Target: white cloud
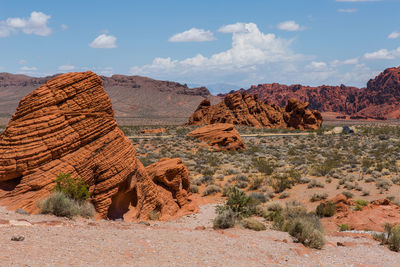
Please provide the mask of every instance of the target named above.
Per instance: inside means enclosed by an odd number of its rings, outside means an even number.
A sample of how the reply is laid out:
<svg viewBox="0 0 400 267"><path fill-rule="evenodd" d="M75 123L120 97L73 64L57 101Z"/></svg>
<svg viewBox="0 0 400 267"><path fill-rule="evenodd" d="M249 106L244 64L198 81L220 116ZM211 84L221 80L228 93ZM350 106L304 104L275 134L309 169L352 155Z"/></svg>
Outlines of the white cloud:
<svg viewBox="0 0 400 267"><path fill-rule="evenodd" d="M19 69L22 71L35 71L38 69L35 67L24 66Z"/></svg>
<svg viewBox="0 0 400 267"><path fill-rule="evenodd" d="M285 21L278 24L277 27L278 29L288 31L298 31L306 29L295 22L296 21L290 20L292 21Z"/></svg>
<svg viewBox="0 0 400 267"><path fill-rule="evenodd" d="M354 13L358 11L358 10L354 8L351 8L347 9L338 9L338 12L345 13Z"/></svg>
<svg viewBox="0 0 400 267"><path fill-rule="evenodd" d="M400 57L400 47L396 48L398 49L393 50L381 49L377 51L369 53L365 53L364 56L365 59L372 60L380 60L378 59L390 60Z"/></svg>
<svg viewBox="0 0 400 267"><path fill-rule="evenodd" d="M66 24L62 24L61 27L63 31L67 30L68 28L68 26Z"/></svg>
<svg viewBox="0 0 400 267"><path fill-rule="evenodd" d="M238 22L238 23L226 25L223 26L218 29L218 32L225 33L242 33L247 31L245 23Z"/></svg>
<svg viewBox="0 0 400 267"><path fill-rule="evenodd" d="M64 64L66 65L62 65L58 67L58 70L63 71L70 71L75 69L76 67L74 65L68 64Z"/></svg>
<svg viewBox="0 0 400 267"><path fill-rule="evenodd" d="M26 34L32 34L42 36L47 36L51 34L52 30L47 24L51 16L45 14L41 12L37 12L33 11L28 19L22 18L9 18L6 20L0 22L0 37L6 37L13 33L17 33L19 30Z"/></svg>
<svg viewBox="0 0 400 267"><path fill-rule="evenodd" d="M336 67L336 66L347 65L355 65L359 63L359 59L357 58L350 58L352 59L342 60L344 61L339 60L335 60L330 63L330 65Z"/></svg>
<svg viewBox="0 0 400 267"><path fill-rule="evenodd" d="M103 34L101 34L92 41L93 42L89 44L90 47L95 48L115 48L117 47L116 42L117 38L111 35Z"/></svg>
<svg viewBox="0 0 400 267"><path fill-rule="evenodd" d="M203 42L215 40L215 38L212 32L207 30L207 31L203 29L192 28L189 30L185 31L181 33L176 34L169 38L168 42Z"/></svg>
<svg viewBox="0 0 400 267"><path fill-rule="evenodd" d="M400 37L400 32L396 31L392 32L391 34L389 34L387 38L390 39L396 39Z"/></svg>
<svg viewBox="0 0 400 267"><path fill-rule="evenodd" d="M246 76L250 79L251 74L255 77L262 77L272 69L281 69L289 66L291 63L301 61L307 58L306 56L294 53L290 48L292 40L279 38L274 34L261 32L255 23L238 23L221 27L218 31L232 34L232 46L228 49L207 57L201 54L181 60L171 59L170 57L162 58L155 58L151 64L140 66L135 66L130 69L131 74L148 76L161 79L187 79L187 77L194 77L202 82L210 81L214 78L213 82L220 77L232 77L232 79L240 79Z"/></svg>
<svg viewBox="0 0 400 267"><path fill-rule="evenodd" d="M324 62L319 62L313 61L308 65L307 64L306 68L311 70L318 71L324 70L326 69L328 65Z"/></svg>

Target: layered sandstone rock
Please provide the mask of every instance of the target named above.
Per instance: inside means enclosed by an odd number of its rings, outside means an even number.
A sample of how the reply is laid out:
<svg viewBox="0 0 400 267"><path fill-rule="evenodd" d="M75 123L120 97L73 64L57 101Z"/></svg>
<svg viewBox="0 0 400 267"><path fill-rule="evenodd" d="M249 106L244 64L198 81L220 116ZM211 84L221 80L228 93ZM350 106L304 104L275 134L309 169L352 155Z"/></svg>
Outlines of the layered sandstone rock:
<svg viewBox="0 0 400 267"><path fill-rule="evenodd" d="M322 123L322 115L317 111L312 111L308 110L308 103L300 103L294 99L290 99L285 109L283 109L276 105L270 105L259 100L257 96L244 93L227 94L221 103L212 106L209 100L203 100L189 119L188 125L202 125L220 123L228 123L238 125L244 125L256 127L281 128L306 129L318 129Z"/></svg>
<svg viewBox="0 0 400 267"><path fill-rule="evenodd" d="M194 137L199 139L205 142L210 146L216 148L214 149L218 151L222 150L225 151L240 150L245 149L245 145L236 129L235 129L233 124L223 123L218 123L209 125L196 129L188 134L188 136Z"/></svg>
<svg viewBox="0 0 400 267"><path fill-rule="evenodd" d="M130 209L135 217L145 218L154 210L161 210L166 203L159 195L158 187L151 179L137 157L134 147L117 126L110 99L103 88L101 78L91 72L63 74L52 79L23 98L5 131L0 136L0 204L13 209L21 208L29 212L38 212L37 202L51 193L56 176L60 173L71 173L73 177L81 177L90 187L91 199L100 217L118 218Z"/></svg>

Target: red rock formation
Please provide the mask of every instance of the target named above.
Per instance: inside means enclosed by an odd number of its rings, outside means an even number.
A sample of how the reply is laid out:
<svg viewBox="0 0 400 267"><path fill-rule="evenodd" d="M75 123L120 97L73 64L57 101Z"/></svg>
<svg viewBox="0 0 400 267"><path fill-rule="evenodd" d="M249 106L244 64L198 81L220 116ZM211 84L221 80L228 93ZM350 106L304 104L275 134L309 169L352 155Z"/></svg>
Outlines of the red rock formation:
<svg viewBox="0 0 400 267"><path fill-rule="evenodd" d="M357 204L353 201L348 199L343 195L341 194L330 200L336 204L336 212L334 216L329 218L323 218L322 221L325 227L332 231L337 231L340 225L347 224L350 229L360 230L383 231L383 225L386 223L395 224L400 224L400 207L391 203L389 199L383 199L374 201L363 207L358 211L356 211L351 208Z"/></svg>
<svg viewBox="0 0 400 267"><path fill-rule="evenodd" d="M290 99L285 109L281 109L278 105L269 105L260 101L257 96L244 93L227 94L223 101L212 107L209 100L202 101L196 110L189 119L188 125L200 125L220 123L229 123L237 125L244 125L256 127L282 128L305 129L318 129L322 123L322 115L317 111L312 111L308 110L308 103L300 103L296 100Z"/></svg>
<svg viewBox="0 0 400 267"><path fill-rule="evenodd" d="M240 150L245 149L245 145L236 129L235 129L233 124L223 123L218 123L209 125L196 129L188 134L188 136L194 137L199 139L205 142L212 147L214 147L217 151L221 151L221 150L225 151Z"/></svg>
<svg viewBox="0 0 400 267"><path fill-rule="evenodd" d="M60 173L71 173L73 177L81 177L90 187L91 199L100 217L118 218L128 211L136 217L145 218L154 210L162 210L166 203L159 193L158 186L153 182L136 156L134 147L117 126L110 99L103 88L101 78L91 72L64 74L52 79L23 98L7 128L0 136L0 204L13 209L22 208L29 212L38 212L37 202L49 194L53 187L56 176Z"/></svg>
<svg viewBox="0 0 400 267"><path fill-rule="evenodd" d="M336 112L355 116L359 115L370 118L400 118L400 67L395 68L389 68L367 83L367 88L360 89L343 85L337 86L328 86L324 85L316 87L297 85L282 85L277 83L253 85L247 90L240 89L240 93L244 91L251 95L257 95L261 100L282 106L291 98L295 98L302 102L310 102L310 109L315 109L321 112Z"/></svg>

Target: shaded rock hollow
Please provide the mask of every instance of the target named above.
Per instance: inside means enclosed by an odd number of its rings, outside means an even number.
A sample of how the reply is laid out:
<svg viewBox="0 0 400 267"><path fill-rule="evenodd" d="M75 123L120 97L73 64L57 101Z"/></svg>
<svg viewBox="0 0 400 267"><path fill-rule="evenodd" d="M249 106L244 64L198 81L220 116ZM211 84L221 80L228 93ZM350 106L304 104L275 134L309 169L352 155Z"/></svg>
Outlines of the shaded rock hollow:
<svg viewBox="0 0 400 267"><path fill-rule="evenodd" d="M257 127L280 128L288 128L304 130L311 129L318 129L322 123L322 115L317 111L308 110L308 103L301 103L294 99L289 99L286 107L282 108L274 104L263 103L256 95L251 95L244 93L227 94L222 101L216 105L212 105L208 99L202 101L196 110L189 119L188 125L203 125L219 123L228 123L236 125L243 125Z"/></svg>
<svg viewBox="0 0 400 267"><path fill-rule="evenodd" d="M29 212L38 212L37 202L47 196L53 188L56 176L60 173L71 173L73 177L80 177L90 186L91 200L100 217L120 217L129 210L133 217L146 219L153 210L164 212L167 204L174 203L172 198L166 204L166 198L161 196L159 187L152 180L136 156L136 152L132 144L117 126L110 99L104 90L100 77L90 71L82 73L71 73L60 75L35 90L23 98L5 131L0 136L0 204L13 209L21 208ZM171 190L167 184L163 190Z"/></svg>

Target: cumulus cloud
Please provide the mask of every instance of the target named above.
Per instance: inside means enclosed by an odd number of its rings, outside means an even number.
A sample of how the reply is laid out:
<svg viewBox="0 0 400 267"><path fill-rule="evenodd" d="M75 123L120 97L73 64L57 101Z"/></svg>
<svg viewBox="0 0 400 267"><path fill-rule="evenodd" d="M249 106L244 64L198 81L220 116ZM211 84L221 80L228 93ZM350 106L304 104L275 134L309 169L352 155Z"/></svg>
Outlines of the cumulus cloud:
<svg viewBox="0 0 400 267"><path fill-rule="evenodd" d="M75 69L76 67L74 65L68 64L64 64L66 65L62 65L58 67L58 70L63 71L71 71Z"/></svg>
<svg viewBox="0 0 400 267"><path fill-rule="evenodd" d="M16 32L21 31L26 34L32 34L42 36L47 36L52 33L52 29L47 25L49 20L52 17L41 12L35 11L31 13L29 18L9 18L6 20L0 21L0 37L6 37L13 33L18 33Z"/></svg>
<svg viewBox="0 0 400 267"><path fill-rule="evenodd" d="M338 9L338 12L343 13L354 13L358 11L358 10L354 8L351 8L347 9Z"/></svg>
<svg viewBox="0 0 400 267"><path fill-rule="evenodd" d="M342 60L335 60L331 62L332 67L333 66L350 65L355 65L359 63L359 59L357 58L353 58L349 59L340 61Z"/></svg>
<svg viewBox="0 0 400 267"><path fill-rule="evenodd" d="M298 31L306 29L295 22L296 21L291 20L289 21L285 21L278 24L277 27L278 29L288 31Z"/></svg>
<svg viewBox="0 0 400 267"><path fill-rule="evenodd" d="M377 51L369 53L365 53L364 56L365 59L372 60L390 60L400 57L400 47L397 47L399 48L393 50L381 49Z"/></svg>
<svg viewBox="0 0 400 267"><path fill-rule="evenodd" d="M101 34L92 41L89 45L92 48L107 48L105 49L115 48L117 47L116 42L117 38L111 35L103 34Z"/></svg>
<svg viewBox="0 0 400 267"><path fill-rule="evenodd" d="M319 62L313 61L308 65L305 67L308 69L317 71L326 69L328 65L324 62Z"/></svg>
<svg viewBox="0 0 400 267"><path fill-rule="evenodd" d="M390 39L396 39L400 37L400 32L396 31L392 32L391 34L389 34L387 38Z"/></svg>
<svg viewBox="0 0 400 267"><path fill-rule="evenodd" d="M223 26L218 29L218 32L225 33L242 33L247 31L246 26L246 24L241 22L238 22L238 23L226 25Z"/></svg>
<svg viewBox="0 0 400 267"><path fill-rule="evenodd" d="M185 31L181 33L178 33L170 37L168 41L171 42L203 42L215 40L215 38L212 32L208 30L207 31L203 29L192 28L189 30Z"/></svg>
<svg viewBox="0 0 400 267"><path fill-rule="evenodd" d="M19 69L22 71L35 71L38 69L35 67L24 66Z"/></svg>

